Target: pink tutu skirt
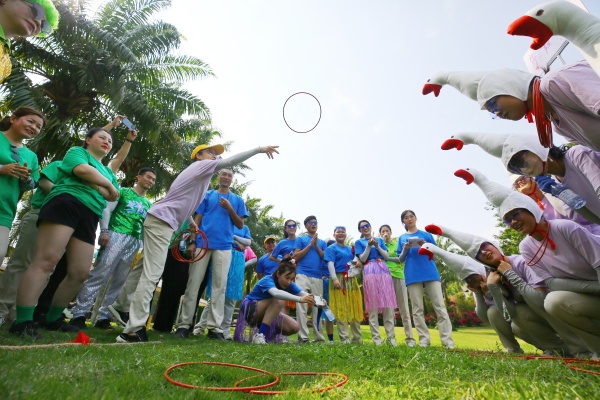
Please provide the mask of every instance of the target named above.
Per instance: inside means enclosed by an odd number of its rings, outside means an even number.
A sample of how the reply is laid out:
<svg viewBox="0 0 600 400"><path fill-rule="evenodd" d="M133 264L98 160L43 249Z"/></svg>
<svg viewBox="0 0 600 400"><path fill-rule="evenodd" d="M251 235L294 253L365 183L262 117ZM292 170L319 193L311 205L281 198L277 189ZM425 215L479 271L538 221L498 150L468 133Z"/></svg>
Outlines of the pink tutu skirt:
<svg viewBox="0 0 600 400"><path fill-rule="evenodd" d="M364 267L363 274L363 286L365 309L366 312L376 308L380 314L384 308L389 308L393 309L397 308L396 296L394 290L392 277L387 266L383 260L377 259L369 260Z"/></svg>

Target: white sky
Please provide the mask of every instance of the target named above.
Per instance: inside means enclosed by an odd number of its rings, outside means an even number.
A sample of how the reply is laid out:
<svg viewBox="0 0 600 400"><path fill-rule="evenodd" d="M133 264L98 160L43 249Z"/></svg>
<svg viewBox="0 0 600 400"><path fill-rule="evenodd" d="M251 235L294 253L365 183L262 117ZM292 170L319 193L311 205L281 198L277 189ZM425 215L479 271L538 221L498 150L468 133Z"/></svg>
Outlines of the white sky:
<svg viewBox="0 0 600 400"><path fill-rule="evenodd" d="M474 167L494 180L509 184L501 163L476 146L466 146L461 152L440 150L441 143L458 131L536 134L534 124L496 120L450 86L444 88L439 98L421 95L422 86L431 75L440 70L488 70L506 67L525 69L523 58L531 39L506 35L508 24L541 2L529 0L498 2L476 0L398 1L333 0L323 1L211 1L173 0L173 7L159 17L174 24L187 39L180 52L197 56L210 65L218 77L187 84L186 88L201 98L212 111L213 125L224 133L223 141L236 141L230 150L235 153L259 145L279 145L281 154L271 161L262 154L246 162L254 169L239 181L253 180L247 193L275 206L275 214L301 221L310 214L318 216L320 237L330 237L335 225L347 225L349 236L359 237L356 226L360 219L368 219L376 229L383 223L391 224L395 236L404 233L399 214L405 209L413 209L418 217L418 227L436 223L484 236L495 233L493 212L485 210L485 197L475 185L468 186L452 174L457 168ZM316 95L322 107L322 118L315 130L306 134L295 133L286 126L282 115L284 102L291 94L302 91ZM308 129L318 120L318 106L307 97L295 96L289 103L289 122L298 130ZM569 63L583 58L571 44L563 55ZM600 15L600 4L585 2L592 14Z"/></svg>

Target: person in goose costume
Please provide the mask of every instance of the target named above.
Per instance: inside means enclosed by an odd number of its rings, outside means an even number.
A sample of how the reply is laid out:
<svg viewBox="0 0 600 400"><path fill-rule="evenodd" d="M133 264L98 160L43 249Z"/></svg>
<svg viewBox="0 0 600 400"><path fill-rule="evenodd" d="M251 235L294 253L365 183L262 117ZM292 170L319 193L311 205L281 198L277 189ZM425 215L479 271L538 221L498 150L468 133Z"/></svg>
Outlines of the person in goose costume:
<svg viewBox="0 0 600 400"><path fill-rule="evenodd" d="M600 290L599 282L600 272L600 237L592 234L571 220L546 221L540 209L535 202L528 197L487 179L482 173L474 169L457 170L455 175L464 179L468 184L475 182L492 204L499 208L499 213L506 225L517 231L529 235L519 244L520 252L528 266L534 269L552 291L545 297L544 306L549 314L567 324L587 346L592 351L597 354L600 347Z"/></svg>
<svg viewBox="0 0 600 400"><path fill-rule="evenodd" d="M600 190L600 153L580 145L566 149L555 147L549 150L540 145L535 138L526 135L512 134L459 133L446 140L442 145L442 150L449 150L453 148L461 150L465 144L476 144L489 154L500 159L506 170L515 174L529 176L536 176L548 173L554 175L562 184L581 196L586 200L586 206L578 210L574 210L563 204L567 216L578 223L582 220L577 214L584 218L584 226L594 234L600 234L600 201L598 194ZM546 185L542 189L550 190Z"/></svg>
<svg viewBox="0 0 600 400"><path fill-rule="evenodd" d="M518 121L526 116L529 122L535 122L539 140L544 147L552 147L552 129L569 141L586 146L595 151L600 151L600 78L586 60L558 68L541 77L536 76L528 72L507 68L484 72L468 72L462 71L440 72L429 79L422 89L424 96L432 92L437 98L443 85L449 84L471 99L477 101L482 110L486 110L503 119Z"/></svg>

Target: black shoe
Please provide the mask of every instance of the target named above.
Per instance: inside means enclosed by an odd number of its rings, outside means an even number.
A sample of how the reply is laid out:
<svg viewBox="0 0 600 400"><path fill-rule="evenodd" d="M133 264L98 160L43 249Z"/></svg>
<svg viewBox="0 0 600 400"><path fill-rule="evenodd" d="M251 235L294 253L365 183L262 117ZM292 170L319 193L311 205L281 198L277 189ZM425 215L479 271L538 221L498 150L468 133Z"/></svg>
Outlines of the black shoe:
<svg viewBox="0 0 600 400"><path fill-rule="evenodd" d="M69 324L78 328L80 329L78 330L83 330L87 328L86 325L86 320L85 316L81 316L76 318L71 318Z"/></svg>
<svg viewBox="0 0 600 400"><path fill-rule="evenodd" d="M174 334L175 337L180 339L184 339L189 337L190 333L190 329L186 328L178 328Z"/></svg>
<svg viewBox="0 0 600 400"><path fill-rule="evenodd" d="M32 321L25 321L18 324L13 323L9 329L9 332L23 338L30 338L36 340L42 338L37 331L37 324Z"/></svg>
<svg viewBox="0 0 600 400"><path fill-rule="evenodd" d="M129 343L148 342L148 338L147 336L146 329L145 328L141 328L141 329L133 333L123 333L116 338L116 341L122 343Z"/></svg>
<svg viewBox="0 0 600 400"><path fill-rule="evenodd" d="M126 323L129 321L129 312L124 312L117 310L118 313L121 320Z"/></svg>
<svg viewBox="0 0 600 400"><path fill-rule="evenodd" d="M210 330L208 330L208 332L206 336L210 339L221 340L225 340L223 333L217 332Z"/></svg>
<svg viewBox="0 0 600 400"><path fill-rule="evenodd" d="M114 329L111 325L110 321L107 319L101 319L97 321L94 326L97 328L102 329L108 331L113 331Z"/></svg>
<svg viewBox="0 0 600 400"><path fill-rule="evenodd" d="M64 318L60 318L51 322L45 321L42 325L43 328L50 331L71 332L75 333L80 331L79 327L65 322Z"/></svg>

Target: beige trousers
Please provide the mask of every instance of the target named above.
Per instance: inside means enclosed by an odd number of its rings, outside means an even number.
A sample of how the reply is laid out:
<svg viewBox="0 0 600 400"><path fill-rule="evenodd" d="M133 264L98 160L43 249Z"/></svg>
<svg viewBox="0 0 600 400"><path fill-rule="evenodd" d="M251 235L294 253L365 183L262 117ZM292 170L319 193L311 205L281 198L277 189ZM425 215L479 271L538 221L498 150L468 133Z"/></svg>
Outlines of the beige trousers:
<svg viewBox="0 0 600 400"><path fill-rule="evenodd" d="M445 305L441 288L441 282L437 281L429 281L410 284L407 288L411 300L412 306L413 319L419 338L419 342L420 346L430 346L430 337L424 316L424 292L426 291L433 305L437 318L438 329L441 341L444 346L454 347L454 343L452 337L452 326Z"/></svg>
<svg viewBox="0 0 600 400"><path fill-rule="evenodd" d="M323 280L319 278L314 278L301 274L297 274L295 282L301 289L314 295L323 296ZM308 328L308 306L304 303L297 303L296 312L297 321L299 325L298 340L300 342L306 342L310 340ZM321 342L325 340L324 336L317 327L316 323L317 319L318 307L312 305L312 317L314 341ZM319 326L320 329L324 323L322 320Z"/></svg>
<svg viewBox="0 0 600 400"><path fill-rule="evenodd" d="M393 283L398 307L402 320L404 330L405 334L405 341L407 344L416 343L416 342L413 336L408 300L408 294L404 279L397 278L393 277Z"/></svg>

